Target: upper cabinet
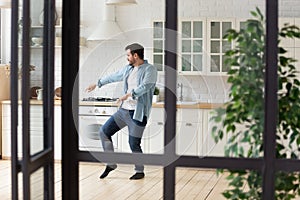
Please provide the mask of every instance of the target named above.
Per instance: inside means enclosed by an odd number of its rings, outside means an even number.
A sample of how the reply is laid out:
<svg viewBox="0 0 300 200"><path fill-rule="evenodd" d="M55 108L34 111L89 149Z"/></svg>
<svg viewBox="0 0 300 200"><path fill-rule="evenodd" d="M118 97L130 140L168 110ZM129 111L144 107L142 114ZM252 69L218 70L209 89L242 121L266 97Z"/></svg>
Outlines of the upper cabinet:
<svg viewBox="0 0 300 200"><path fill-rule="evenodd" d="M233 44L224 39L223 38L227 30L234 27L234 20L219 20L197 19L184 19L179 21L178 28L177 63L177 69L179 74L186 75L203 75L226 74L229 68L225 66L224 59L224 53L228 50L232 48ZM165 36L164 29L165 23L162 21L153 21L153 62L159 71L164 71L166 66L164 64Z"/></svg>
<svg viewBox="0 0 300 200"><path fill-rule="evenodd" d="M202 20L185 20L181 22L179 27L180 33L178 39L179 39L178 52L179 50L178 59L178 71L183 74L196 74L203 73L204 61L204 50L203 46L205 46L204 34L203 29L204 31L205 22Z"/></svg>
<svg viewBox="0 0 300 200"><path fill-rule="evenodd" d="M225 63L225 55L224 57L225 52L231 49L232 49L232 43L223 38L228 30L233 28L234 22L233 20L209 20L208 22L207 35L207 39L208 43L206 47L207 51L207 54L208 62L206 63L207 67L207 71L209 74L218 73L224 73L228 72L229 68Z"/></svg>
<svg viewBox="0 0 300 200"><path fill-rule="evenodd" d="M31 4L30 13L30 31L29 35L30 39L30 43L31 49L42 49L44 41L43 36L45 26L44 25L44 5L43 1L36 0L32 0ZM54 20L55 26L55 46L56 48L60 48L62 44L62 1L56 1L55 14L54 12L55 22ZM18 37L19 37L18 45L21 49L22 45L22 41L23 21L23 8L19 6L18 34L19 33ZM80 46L85 46L86 42L86 38L81 36L80 41ZM84 26L80 26L81 30Z"/></svg>
<svg viewBox="0 0 300 200"><path fill-rule="evenodd" d="M164 67L164 62L165 64L164 58L165 40L165 36L164 29L165 23L162 21L154 21L153 24L153 63L159 72L163 72L165 70Z"/></svg>
<svg viewBox="0 0 300 200"><path fill-rule="evenodd" d="M210 18L198 18L196 19L180 19L178 22L178 32L177 36L178 40L177 45L177 68L178 74L187 75L226 75L230 68L230 66L226 66L225 57L225 52L233 48L235 44L223 38L229 29L240 30L244 28L247 19L243 18L226 18L222 19ZM155 20L157 21L153 21L153 62L159 72L164 72L166 67L165 64L164 51L169 49L165 49L165 25L164 21ZM294 39L287 38L281 39L280 44L288 50L288 55L294 57L298 60L297 56L300 51L300 42ZM300 21L299 18L279 18L279 27L281 28L285 23L298 25ZM300 69L300 62L295 62L296 69Z"/></svg>
<svg viewBox="0 0 300 200"><path fill-rule="evenodd" d="M44 26L32 26L31 29L31 48L42 48L43 46L43 30ZM60 48L62 44L62 28L61 24L55 26L55 46L56 48ZM86 46L86 38L84 37L80 37L80 46L82 47ZM80 26L81 29L84 26ZM21 46L21 45L22 44L18 45Z"/></svg>

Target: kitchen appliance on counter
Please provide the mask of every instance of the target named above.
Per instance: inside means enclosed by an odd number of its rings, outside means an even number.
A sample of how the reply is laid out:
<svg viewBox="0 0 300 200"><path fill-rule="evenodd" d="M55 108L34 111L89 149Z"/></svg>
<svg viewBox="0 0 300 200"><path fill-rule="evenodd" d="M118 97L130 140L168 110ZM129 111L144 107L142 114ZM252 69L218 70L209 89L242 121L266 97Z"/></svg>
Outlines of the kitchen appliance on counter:
<svg viewBox="0 0 300 200"><path fill-rule="evenodd" d="M113 102L117 101L117 98L102 97L85 97L87 98L83 98L82 101L91 101L96 102L94 101L99 102Z"/></svg>
<svg viewBox="0 0 300 200"><path fill-rule="evenodd" d="M109 118L112 115L116 112L118 108L116 107L96 105L92 105L92 102L113 102L118 100L114 98L100 97L88 97L81 100L87 102L91 102L91 106L87 104L79 106L79 150L92 151L101 151L103 150L100 138L99 131L100 127L104 125L104 124ZM114 148L117 149L118 147L117 133L112 138L114 144Z"/></svg>

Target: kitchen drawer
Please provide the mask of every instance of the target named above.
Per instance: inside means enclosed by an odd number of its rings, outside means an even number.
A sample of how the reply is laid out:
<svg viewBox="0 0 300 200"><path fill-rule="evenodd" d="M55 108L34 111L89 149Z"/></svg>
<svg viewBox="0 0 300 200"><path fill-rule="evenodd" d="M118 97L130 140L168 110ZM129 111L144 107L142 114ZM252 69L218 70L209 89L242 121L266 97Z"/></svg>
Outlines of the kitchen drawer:
<svg viewBox="0 0 300 200"><path fill-rule="evenodd" d="M43 150L44 142L43 136L33 135L31 135L30 138L30 154L32 155L38 153L38 152ZM3 131L2 134L3 143L2 144L2 155L5 157L11 157L11 136L10 132L6 131ZM21 158L22 152L22 134L18 134L18 156L20 156Z"/></svg>
<svg viewBox="0 0 300 200"><path fill-rule="evenodd" d="M31 116L30 123L30 128L28 128L32 131L35 130L33 131L38 131L43 132L43 118L32 118ZM11 118L8 116L4 117L2 117L2 130L11 130ZM19 119L18 128L22 129L22 122L20 118L22 117L19 117Z"/></svg>
<svg viewBox="0 0 300 200"><path fill-rule="evenodd" d="M165 109L163 108L152 108L151 111L150 116L148 120L149 123L149 121L153 121L158 122L156 121L164 122Z"/></svg>
<svg viewBox="0 0 300 200"><path fill-rule="evenodd" d="M43 118L43 109L42 105L31 105L30 108L30 117L33 118ZM11 106L9 105L3 105L2 108L2 115L5 116L11 116ZM22 112L22 107L20 104L18 107L18 110L21 114ZM19 119L22 115L19 114Z"/></svg>
<svg viewBox="0 0 300 200"><path fill-rule="evenodd" d="M176 121L183 122L190 122L197 123L202 122L202 118L203 118L202 114L202 110L200 109L177 109L177 117Z"/></svg>

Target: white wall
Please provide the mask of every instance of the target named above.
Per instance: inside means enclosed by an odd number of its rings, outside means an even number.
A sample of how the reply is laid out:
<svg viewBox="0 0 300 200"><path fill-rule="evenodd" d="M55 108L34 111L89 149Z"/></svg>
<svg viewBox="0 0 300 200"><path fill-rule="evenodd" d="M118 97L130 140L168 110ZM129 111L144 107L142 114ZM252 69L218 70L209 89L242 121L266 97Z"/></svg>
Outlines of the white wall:
<svg viewBox="0 0 300 200"><path fill-rule="evenodd" d="M82 75L80 80L81 88L81 92L90 82L95 82L97 78L117 69L126 64L124 48L128 43L135 42L139 42L145 46L146 50L146 57L152 63L152 55L151 51L152 45L151 36L151 28L153 20L164 20L165 16L165 8L164 0L137 0L138 4L129 6L116 6L116 19L121 28L125 33L127 37L125 41L112 41L106 42L86 48L84 53L81 58L82 61L81 70ZM258 6L263 13L265 9L265 1L261 0L229 0L225 1L215 0L178 0L179 10L179 19L202 18L206 19L239 18L247 19L251 17L250 11L254 10ZM222 102L227 99L229 86L226 82L226 77L222 76L178 76L178 82L184 82L183 95L189 100L193 100L197 99L203 101ZM101 20L101 3L97 0L87 0L82 2L82 23L88 27L96 27L97 20ZM280 17L300 17L300 1L296 0L281 0L279 4L280 10ZM118 97L122 91L122 87L120 83L119 85L107 86L96 91L92 95L97 96L110 95ZM160 75L158 81L158 85L163 88L164 82L164 76ZM92 29L87 27L86 35L92 33ZM87 96L91 94L81 93L82 96Z"/></svg>
<svg viewBox="0 0 300 200"><path fill-rule="evenodd" d="M165 0L137 0L137 4L128 6L115 6L115 17L126 38L123 40L99 42L92 41L88 41L86 47L81 47L80 56L80 91L80 98L85 97L90 95L83 92L84 88L91 83L96 82L98 78L111 72L115 71L127 63L124 48L127 44L134 42L138 42L144 45L145 49L145 56L152 64L152 35L151 28L153 20L164 20L165 16ZM243 18L251 18L250 11L258 7L264 12L265 8L265 0L228 0L224 1L216 0L178 0L179 9L178 14L180 19L200 18L204 19ZM179 76L177 82L184 82L183 94L189 100L193 99L210 100L216 102L223 102L226 98L229 86L226 82L226 77L218 76ZM85 0L81 2L81 36L88 38L97 27L103 16L104 0ZM279 11L280 17L295 17L300 18L300 0L279 0ZM31 86L37 86L41 85L42 64L40 58L42 52L34 49L31 63L37 66L36 71L32 73ZM110 96L117 97L121 95L122 91L122 84L114 84L95 91L92 95L101 96ZM61 86L61 67L71 68L73 66L61 66L61 49L57 47L55 56L56 72L55 87ZM298 57L300 46L298 41L297 48L290 54ZM164 77L159 75L158 85L163 87L164 81ZM5 58L7 63L10 55L6 54ZM41 12L36 10L35 16ZM300 26L299 20L295 23Z"/></svg>

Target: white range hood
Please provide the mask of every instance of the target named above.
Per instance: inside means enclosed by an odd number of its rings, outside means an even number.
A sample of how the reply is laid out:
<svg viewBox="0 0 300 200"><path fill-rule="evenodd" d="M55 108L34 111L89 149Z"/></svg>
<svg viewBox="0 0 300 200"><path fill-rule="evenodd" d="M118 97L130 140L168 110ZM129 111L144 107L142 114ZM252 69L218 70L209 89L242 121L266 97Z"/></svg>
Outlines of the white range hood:
<svg viewBox="0 0 300 200"><path fill-rule="evenodd" d="M10 8L11 6L11 0L0 0L0 8Z"/></svg>
<svg viewBox="0 0 300 200"><path fill-rule="evenodd" d="M93 32L87 39L88 40L98 41L107 40L120 40L125 39L125 37L117 22L116 23L115 14L115 6L110 5L106 5L104 4L103 16L102 21L100 21L96 28Z"/></svg>
<svg viewBox="0 0 300 200"><path fill-rule="evenodd" d="M136 4L138 3L134 0L106 0L106 5L127 5Z"/></svg>

